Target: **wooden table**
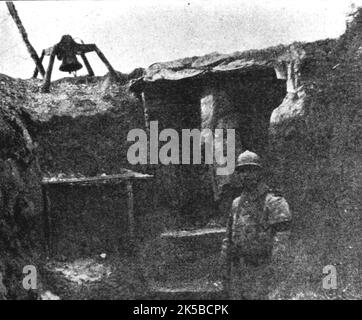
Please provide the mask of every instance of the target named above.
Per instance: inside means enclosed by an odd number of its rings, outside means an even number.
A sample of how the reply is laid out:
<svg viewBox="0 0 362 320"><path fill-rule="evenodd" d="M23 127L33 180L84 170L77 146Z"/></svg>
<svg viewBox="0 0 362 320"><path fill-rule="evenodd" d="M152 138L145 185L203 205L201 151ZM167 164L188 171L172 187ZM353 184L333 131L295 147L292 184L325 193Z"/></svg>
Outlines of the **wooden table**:
<svg viewBox="0 0 362 320"><path fill-rule="evenodd" d="M44 226L46 242L46 249L49 255L51 254L52 242L52 221L50 211L51 204L49 194L49 189L53 186L98 186L108 184L117 184L126 183L128 202L127 200L128 214L129 232L131 240L133 240L135 235L134 205L133 181L137 180L148 180L154 177L152 175L144 174L125 169L123 173L119 174L109 175L104 174L99 176L89 177L53 177L51 178L43 177L41 184L43 199L43 208Z"/></svg>

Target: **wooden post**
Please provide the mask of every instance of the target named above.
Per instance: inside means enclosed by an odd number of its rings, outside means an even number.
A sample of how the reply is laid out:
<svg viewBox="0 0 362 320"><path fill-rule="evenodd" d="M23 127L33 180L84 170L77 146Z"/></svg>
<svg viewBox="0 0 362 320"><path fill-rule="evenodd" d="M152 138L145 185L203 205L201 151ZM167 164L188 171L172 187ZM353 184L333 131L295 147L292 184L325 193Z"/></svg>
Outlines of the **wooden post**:
<svg viewBox="0 0 362 320"><path fill-rule="evenodd" d="M34 71L32 79L33 78L37 78L38 74L38 70L39 71L37 67L36 67ZM40 58L40 62L41 64L45 55L45 50L42 50L42 53ZM43 74L42 76L44 76Z"/></svg>
<svg viewBox="0 0 362 320"><path fill-rule="evenodd" d="M24 27L21 21L14 4L12 3L14 2L6 2L9 12L15 23L20 33L28 51L36 66L41 75L44 77L45 73L42 63L41 63L37 54L35 50L31 44L28 38L28 36Z"/></svg>
<svg viewBox="0 0 362 320"><path fill-rule="evenodd" d="M50 207L50 200L48 195L47 186L42 184L41 188L42 192L43 204L43 220L44 226L45 246L45 250L49 257L51 254L51 248L52 244L51 235L51 220L49 211Z"/></svg>
<svg viewBox="0 0 362 320"><path fill-rule="evenodd" d="M144 118L145 122L146 132L148 136L147 143L147 161L150 161L150 139L149 141L150 133L150 117L149 108L148 108L144 90L141 94L141 99L143 108ZM157 192L153 192L152 199L152 205L154 210L156 206L159 202L159 197ZM153 165L148 165L150 172L154 175L156 174L156 169ZM156 190L153 187L152 190Z"/></svg>
<svg viewBox="0 0 362 320"><path fill-rule="evenodd" d="M94 76L94 73L91 67L87 58L86 57L85 53L82 53L80 54L83 61L85 65L88 72L89 77L90 76Z"/></svg>
<svg viewBox="0 0 362 320"><path fill-rule="evenodd" d="M55 46L51 51L49 63L44 81L42 88L42 92L46 92L45 93L49 92L50 84L51 80L51 76L54 63L56 48Z"/></svg>
<svg viewBox="0 0 362 320"><path fill-rule="evenodd" d="M209 165L209 170L212 183L213 196L214 200L214 201L218 201L220 198L218 187L218 183L217 182L215 168L214 169L213 165Z"/></svg>
<svg viewBox="0 0 362 320"><path fill-rule="evenodd" d="M142 103L144 115L146 129L148 134L149 134L150 126L150 122L149 117L150 119L149 112L148 107L147 107L145 95L144 90L141 94Z"/></svg>
<svg viewBox="0 0 362 320"><path fill-rule="evenodd" d="M129 234L132 242L133 240L134 242L135 232L134 234L135 229L134 212L134 198L132 182L131 180L127 180L126 182L127 186L128 206L128 214L129 230Z"/></svg>
<svg viewBox="0 0 362 320"><path fill-rule="evenodd" d="M94 50L97 54L98 56L101 60L106 66L109 71L112 78L117 79L118 79L117 73L115 71L112 66L101 51L95 44L94 46Z"/></svg>

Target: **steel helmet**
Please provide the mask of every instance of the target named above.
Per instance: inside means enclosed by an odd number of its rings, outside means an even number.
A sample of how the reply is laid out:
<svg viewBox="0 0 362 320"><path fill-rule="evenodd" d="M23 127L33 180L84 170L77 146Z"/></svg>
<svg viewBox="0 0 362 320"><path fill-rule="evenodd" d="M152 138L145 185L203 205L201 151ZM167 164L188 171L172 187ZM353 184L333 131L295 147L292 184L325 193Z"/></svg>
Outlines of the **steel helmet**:
<svg viewBox="0 0 362 320"><path fill-rule="evenodd" d="M237 169L241 169L241 167L248 166L253 166L261 168L262 167L260 158L256 153L246 150L238 156L236 167Z"/></svg>

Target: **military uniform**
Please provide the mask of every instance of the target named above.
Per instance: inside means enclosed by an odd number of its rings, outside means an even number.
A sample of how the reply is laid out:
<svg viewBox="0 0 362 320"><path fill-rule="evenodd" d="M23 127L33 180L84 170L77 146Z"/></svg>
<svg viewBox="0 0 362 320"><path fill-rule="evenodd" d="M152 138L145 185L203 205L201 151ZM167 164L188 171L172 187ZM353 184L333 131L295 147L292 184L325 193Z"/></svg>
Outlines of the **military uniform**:
<svg viewBox="0 0 362 320"><path fill-rule="evenodd" d="M229 285L228 291L231 299L266 299L268 292L272 273L269 263L272 255L274 240L277 232L284 231L288 228L288 223L291 219L291 215L288 204L283 197L272 192L268 186L260 182L254 191L242 191L240 196L234 200L231 207L227 229L227 236L223 243L222 251L225 263L231 263L231 272L226 276L231 278L225 280Z"/></svg>

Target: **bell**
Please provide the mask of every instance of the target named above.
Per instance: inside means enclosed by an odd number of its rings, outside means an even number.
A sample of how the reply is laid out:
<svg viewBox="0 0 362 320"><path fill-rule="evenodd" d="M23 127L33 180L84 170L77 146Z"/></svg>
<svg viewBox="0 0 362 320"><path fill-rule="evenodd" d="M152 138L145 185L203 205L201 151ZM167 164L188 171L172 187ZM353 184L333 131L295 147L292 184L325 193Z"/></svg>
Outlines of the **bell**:
<svg viewBox="0 0 362 320"><path fill-rule="evenodd" d="M82 64L78 61L75 54L67 51L63 58L61 66L59 68L60 71L67 72L72 73L70 72L76 71L82 68Z"/></svg>

